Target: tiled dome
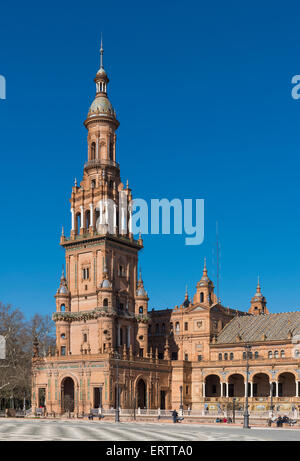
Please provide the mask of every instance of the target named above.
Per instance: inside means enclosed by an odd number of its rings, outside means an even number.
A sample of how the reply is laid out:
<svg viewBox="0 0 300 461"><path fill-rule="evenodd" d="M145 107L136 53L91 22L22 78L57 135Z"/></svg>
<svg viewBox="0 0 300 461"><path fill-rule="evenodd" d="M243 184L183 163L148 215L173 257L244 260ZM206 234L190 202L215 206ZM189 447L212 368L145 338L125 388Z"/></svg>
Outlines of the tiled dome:
<svg viewBox="0 0 300 461"><path fill-rule="evenodd" d="M114 116L114 110L108 98L104 96L100 96L95 98L89 110L89 115L98 114L113 116Z"/></svg>

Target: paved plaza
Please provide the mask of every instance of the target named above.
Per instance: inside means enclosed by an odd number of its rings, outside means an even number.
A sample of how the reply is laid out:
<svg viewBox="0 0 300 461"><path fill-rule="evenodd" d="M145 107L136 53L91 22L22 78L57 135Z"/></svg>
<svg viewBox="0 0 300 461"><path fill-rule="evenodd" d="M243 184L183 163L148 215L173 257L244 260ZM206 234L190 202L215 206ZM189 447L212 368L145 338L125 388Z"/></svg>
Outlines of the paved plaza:
<svg viewBox="0 0 300 461"><path fill-rule="evenodd" d="M295 441L300 440L300 429L255 428L245 430L236 426L226 426L191 424L147 423L116 423L100 421L75 420L28 420L6 419L2 418L0 422L0 441L7 441L120 441L215 441L268 441L281 440Z"/></svg>

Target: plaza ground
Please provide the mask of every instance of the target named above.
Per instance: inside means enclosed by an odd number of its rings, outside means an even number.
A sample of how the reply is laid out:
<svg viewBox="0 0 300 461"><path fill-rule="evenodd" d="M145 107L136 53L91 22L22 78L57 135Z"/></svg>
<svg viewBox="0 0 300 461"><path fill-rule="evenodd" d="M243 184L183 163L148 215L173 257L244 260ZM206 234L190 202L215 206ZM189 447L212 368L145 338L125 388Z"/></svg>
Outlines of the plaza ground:
<svg viewBox="0 0 300 461"><path fill-rule="evenodd" d="M239 441L300 441L300 430L291 428L271 428L257 427L247 430L237 426L227 426L192 424L148 423L131 423L127 422L121 423L105 422L96 420L92 421L84 420L54 420L32 419L25 420L0 418L0 441L126 441Z"/></svg>

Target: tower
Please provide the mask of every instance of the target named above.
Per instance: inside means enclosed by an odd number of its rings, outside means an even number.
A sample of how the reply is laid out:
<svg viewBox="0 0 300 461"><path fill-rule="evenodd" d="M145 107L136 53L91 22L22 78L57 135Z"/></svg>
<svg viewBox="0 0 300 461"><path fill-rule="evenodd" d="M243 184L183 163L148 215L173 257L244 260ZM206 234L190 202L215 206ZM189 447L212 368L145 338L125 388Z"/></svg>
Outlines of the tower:
<svg viewBox="0 0 300 461"><path fill-rule="evenodd" d="M196 289L196 293L194 297L193 302L195 304L201 304L206 307L210 307L213 304L217 302L217 298L215 294L214 293L214 286L213 282L209 279L207 271L206 262L206 258L204 261L204 265L202 277L198 283L197 284Z"/></svg>
<svg viewBox="0 0 300 461"><path fill-rule="evenodd" d="M248 312L251 314L255 315L264 314L268 314L269 312L266 306L267 302L266 303L266 298L262 295L261 290L259 278L258 276L258 281L255 295L254 296L251 300L251 307L250 307Z"/></svg>
<svg viewBox="0 0 300 461"><path fill-rule="evenodd" d="M96 95L90 107L84 124L87 130L87 159L84 165L83 178L79 185L76 181L71 194L71 228L70 237L61 236L61 246L65 249L66 273L56 296L57 302L57 311L54 317L57 329L57 343L58 354L85 354L112 353L121 347L132 348L136 354L140 348L136 340L140 321L147 323L147 294L141 295L137 288L138 251L143 247L143 239L134 240L130 227L132 193L127 183L125 187L121 181L119 165L116 160L116 131L119 125L116 114L108 97L107 91L109 80L103 65L103 48L101 40L100 59L100 67L94 80L96 84ZM147 347L147 331L143 329L143 347ZM142 315L136 311L136 302L144 306ZM60 307L64 304L65 308L63 313Z"/></svg>

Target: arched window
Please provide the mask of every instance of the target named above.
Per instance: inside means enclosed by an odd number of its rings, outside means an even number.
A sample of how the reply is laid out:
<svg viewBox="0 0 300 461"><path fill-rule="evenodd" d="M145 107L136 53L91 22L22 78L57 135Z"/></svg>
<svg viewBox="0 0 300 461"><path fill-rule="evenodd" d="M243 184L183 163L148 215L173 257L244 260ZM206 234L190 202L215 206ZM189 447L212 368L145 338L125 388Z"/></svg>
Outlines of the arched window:
<svg viewBox="0 0 300 461"><path fill-rule="evenodd" d="M255 359L257 359L259 355L257 350L256 352L255 350Z"/></svg>
<svg viewBox="0 0 300 461"><path fill-rule="evenodd" d="M273 354L272 351L269 351L268 353L268 357L269 359L272 358Z"/></svg>
<svg viewBox="0 0 300 461"><path fill-rule="evenodd" d="M224 353L224 360L228 360L228 353Z"/></svg>
<svg viewBox="0 0 300 461"><path fill-rule="evenodd" d="M243 352L243 360L246 360L247 354L246 356L246 352Z"/></svg>
<svg viewBox="0 0 300 461"><path fill-rule="evenodd" d="M232 353L230 353L230 360L233 360L234 358L234 354Z"/></svg>
<svg viewBox="0 0 300 461"><path fill-rule="evenodd" d="M64 312L65 310L65 304L61 304L60 309L61 312Z"/></svg>
<svg viewBox="0 0 300 461"><path fill-rule="evenodd" d="M110 140L109 155L110 160L113 160L114 152L113 138L111 136Z"/></svg>
<svg viewBox="0 0 300 461"><path fill-rule="evenodd" d="M165 323L162 323L162 333L165 333L166 328L165 327Z"/></svg>
<svg viewBox="0 0 300 461"><path fill-rule="evenodd" d="M91 187L93 190L96 186L96 181L97 180L93 179L91 181Z"/></svg>
<svg viewBox="0 0 300 461"><path fill-rule="evenodd" d="M143 314L143 306L140 306L139 309L139 314Z"/></svg>
<svg viewBox="0 0 300 461"><path fill-rule="evenodd" d="M180 331L180 326L179 322L176 322L175 327L175 331L178 332Z"/></svg>
<svg viewBox="0 0 300 461"><path fill-rule="evenodd" d="M275 358L278 358L279 357L279 353L278 350L275 350L274 355Z"/></svg>
<svg viewBox="0 0 300 461"><path fill-rule="evenodd" d="M81 213L77 213L76 216L76 234L79 234L80 233L81 223Z"/></svg>
<svg viewBox="0 0 300 461"><path fill-rule="evenodd" d="M283 350L281 350L281 358L284 358L285 356L285 351Z"/></svg>
<svg viewBox="0 0 300 461"><path fill-rule="evenodd" d="M156 324L155 329L155 333L157 333L158 335L159 331L159 324Z"/></svg>
<svg viewBox="0 0 300 461"><path fill-rule="evenodd" d="M204 301L204 294L202 291L200 294L200 302L203 303Z"/></svg>
<svg viewBox="0 0 300 461"><path fill-rule="evenodd" d="M151 335L151 325L148 325L148 334Z"/></svg>
<svg viewBox="0 0 300 461"><path fill-rule="evenodd" d="M96 158L96 143L94 142L92 142L91 147L91 160L95 160Z"/></svg>
<svg viewBox="0 0 300 461"><path fill-rule="evenodd" d="M220 352L218 356L219 361L223 360L222 359L222 355Z"/></svg>
<svg viewBox="0 0 300 461"><path fill-rule="evenodd" d="M103 302L103 306L106 307L108 306L108 299L106 298L104 298Z"/></svg>
<svg viewBox="0 0 300 461"><path fill-rule="evenodd" d="M88 229L89 229L90 223L90 210L87 210L85 214L85 228Z"/></svg>

